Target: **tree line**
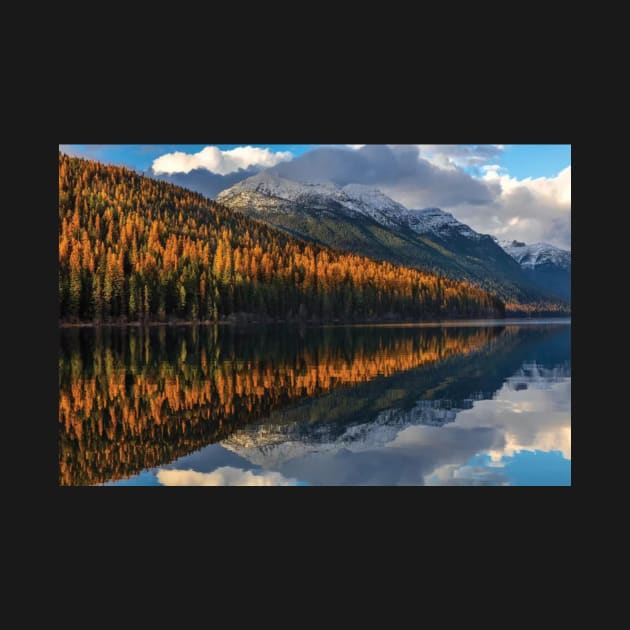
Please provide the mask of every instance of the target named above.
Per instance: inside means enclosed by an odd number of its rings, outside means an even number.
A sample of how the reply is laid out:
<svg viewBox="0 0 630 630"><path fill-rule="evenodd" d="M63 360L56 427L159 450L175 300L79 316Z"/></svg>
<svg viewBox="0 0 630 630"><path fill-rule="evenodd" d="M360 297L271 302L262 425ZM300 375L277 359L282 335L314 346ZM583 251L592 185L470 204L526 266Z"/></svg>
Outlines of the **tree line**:
<svg viewBox="0 0 630 630"><path fill-rule="evenodd" d="M213 321L245 316L256 319L335 321L496 316L504 316L505 306L497 297L469 283L347 253L297 239L172 184L150 179L124 168L59 154L59 307L61 321L119 322L184 320Z"/></svg>

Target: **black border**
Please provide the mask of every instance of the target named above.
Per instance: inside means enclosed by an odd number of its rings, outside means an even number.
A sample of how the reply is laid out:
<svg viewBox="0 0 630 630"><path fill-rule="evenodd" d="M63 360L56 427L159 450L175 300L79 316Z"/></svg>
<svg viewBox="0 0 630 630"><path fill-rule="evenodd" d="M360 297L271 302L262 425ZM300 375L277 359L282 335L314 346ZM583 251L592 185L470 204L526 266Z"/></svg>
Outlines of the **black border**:
<svg viewBox="0 0 630 630"><path fill-rule="evenodd" d="M195 533L218 532L225 541L246 541L254 547L272 542L292 554L289 539L305 548L322 545L324 540L353 549L355 535L367 536L371 546L364 553L406 540L415 545L432 547L436 539L460 547L466 539L473 546L486 537L496 545L518 538L515 530L555 540L559 552L571 518L575 488L400 488L216 489L211 492L193 488L164 489L144 488L58 488L57 413L58 400L57 363L58 346L56 269L57 263L57 214L49 209L57 203L57 152L59 143L232 143L242 141L249 143L438 143L569 143L573 134L567 114L567 95L552 94L543 99L500 95L488 101L464 85L447 94L428 87L426 99L406 95L376 80L374 87L354 83L337 92L317 82L318 94L247 90L243 95L218 91L212 99L182 100L177 108L170 97L161 112L153 109L155 95L130 107L112 107L113 98L105 98L101 106L59 107L59 115L51 127L52 140L38 147L43 156L40 178L27 191L43 197L26 217L28 232L35 239L34 256L18 257L27 262L27 279L35 288L27 293L28 314L23 319L36 351L24 365L24 374L32 373L21 401L28 403L28 452L49 466L37 474L54 506L55 531L66 543L79 527L96 539L107 533L122 541L129 525L141 547L157 530L175 545ZM574 281L574 320L581 321L586 303ZM574 210L572 224L573 250L580 251L580 233ZM573 401L574 435L581 439L581 431L575 430L581 411ZM574 264L581 265L579 253Z"/></svg>

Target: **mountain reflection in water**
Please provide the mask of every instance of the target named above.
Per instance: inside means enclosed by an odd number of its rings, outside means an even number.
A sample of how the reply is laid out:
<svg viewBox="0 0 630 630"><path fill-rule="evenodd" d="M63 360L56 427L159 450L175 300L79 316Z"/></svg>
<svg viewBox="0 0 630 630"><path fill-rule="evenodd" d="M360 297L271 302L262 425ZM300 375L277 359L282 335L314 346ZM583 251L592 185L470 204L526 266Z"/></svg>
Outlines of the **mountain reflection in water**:
<svg viewBox="0 0 630 630"><path fill-rule="evenodd" d="M145 329L73 329L61 330L59 427L60 431L60 484L67 485L111 483L176 485L440 484L537 483L570 483L570 325L481 325L477 326L296 328L275 326L244 329L225 327L156 327ZM520 453L557 458L557 462L527 465L527 471L512 475L509 470Z"/></svg>

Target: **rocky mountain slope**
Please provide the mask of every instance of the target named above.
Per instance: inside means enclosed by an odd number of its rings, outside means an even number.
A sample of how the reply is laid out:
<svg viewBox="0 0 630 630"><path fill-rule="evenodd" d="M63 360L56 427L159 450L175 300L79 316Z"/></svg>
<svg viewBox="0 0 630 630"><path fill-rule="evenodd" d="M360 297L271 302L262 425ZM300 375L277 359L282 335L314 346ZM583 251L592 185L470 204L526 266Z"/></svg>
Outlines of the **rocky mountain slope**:
<svg viewBox="0 0 630 630"><path fill-rule="evenodd" d="M540 288L515 259L510 255L490 236L479 234L447 213L437 208L409 209L375 189L353 183L342 187L331 183L309 183L292 181L268 172L263 172L240 182L217 195L218 202L302 238L378 259L429 270L455 278L470 280L494 292L507 302L528 303L557 301L558 297Z"/></svg>

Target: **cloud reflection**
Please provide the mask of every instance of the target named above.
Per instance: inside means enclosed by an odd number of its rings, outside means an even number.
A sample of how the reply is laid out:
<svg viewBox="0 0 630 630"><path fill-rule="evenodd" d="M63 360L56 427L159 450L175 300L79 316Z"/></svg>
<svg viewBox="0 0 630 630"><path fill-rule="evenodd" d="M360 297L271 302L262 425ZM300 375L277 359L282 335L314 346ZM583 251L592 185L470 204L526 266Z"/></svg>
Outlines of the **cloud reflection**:
<svg viewBox="0 0 630 630"><path fill-rule="evenodd" d="M547 452L560 451L565 459L571 459L571 381L569 377L558 382L545 383L545 387L535 388L536 383L529 383L527 390L516 390L506 384L496 394L494 400L477 401L472 409L463 411L458 414L455 425L465 428L469 427L488 426L494 427L503 435L504 441L501 447L488 450L492 462L499 462L505 457L511 457L522 450Z"/></svg>
<svg viewBox="0 0 630 630"><path fill-rule="evenodd" d="M429 426L420 406L402 416L387 412L364 424L352 426L335 439L320 440L315 433L302 434L300 440L286 440L286 436L252 427L232 435L224 445L252 464L321 485L506 485L510 482L502 467L505 459L524 451L547 453L560 452L565 459L571 460L571 377L528 376L519 371L518 381L528 384L526 388L514 387L513 379L507 379L491 400L476 400L470 409L458 410L441 426ZM489 461L483 466L468 464L476 455L489 455ZM381 417L404 418L404 425L381 424Z"/></svg>
<svg viewBox="0 0 630 630"><path fill-rule="evenodd" d="M157 478L163 486L292 486L298 484L298 480L286 478L278 472L265 471L253 472L229 466L225 466L208 473L197 472L191 469L187 470L162 469L158 471Z"/></svg>

